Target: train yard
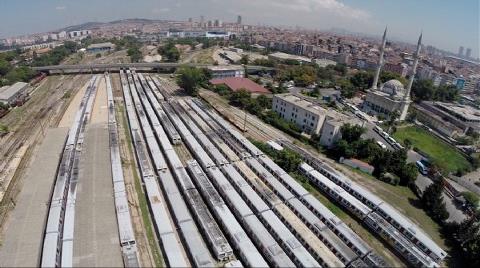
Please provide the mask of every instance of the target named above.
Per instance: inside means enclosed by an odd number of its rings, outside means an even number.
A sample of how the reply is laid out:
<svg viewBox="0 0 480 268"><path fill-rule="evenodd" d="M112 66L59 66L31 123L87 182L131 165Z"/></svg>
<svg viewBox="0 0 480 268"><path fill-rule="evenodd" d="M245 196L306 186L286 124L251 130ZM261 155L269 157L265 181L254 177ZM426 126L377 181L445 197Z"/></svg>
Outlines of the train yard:
<svg viewBox="0 0 480 268"><path fill-rule="evenodd" d="M201 267L223 266L228 267L382 267L391 265L360 236L293 178L254 145L221 116L199 99L185 96L176 96L180 89L166 79L156 75L136 72L133 68L116 73L91 76L73 110L72 120L68 121L68 128L61 128L64 139L53 146L57 151L49 166L44 185L43 210L38 214L33 229L38 230L35 244L30 245L33 266L117 266L134 267L155 265L143 256L152 254L151 242L160 249L162 265L176 267L196 266ZM417 266L435 267L440 265L446 253L414 225L385 202L336 173L329 174L310 162L302 164L299 170L327 196L345 208L376 235L381 236L406 263ZM141 183L141 189L131 189L125 148L131 148L133 167ZM138 212L137 196L146 200L148 211ZM138 231L151 222L152 236L145 237ZM118 110L125 109L126 124L122 125ZM22 262L5 262L0 258L0 266L11 266ZM0 245L0 257L12 253ZM147 213L140 225L137 218L138 213ZM150 246L145 246L143 239L148 239ZM44 142L54 142L47 136ZM10 243L6 234L5 243Z"/></svg>

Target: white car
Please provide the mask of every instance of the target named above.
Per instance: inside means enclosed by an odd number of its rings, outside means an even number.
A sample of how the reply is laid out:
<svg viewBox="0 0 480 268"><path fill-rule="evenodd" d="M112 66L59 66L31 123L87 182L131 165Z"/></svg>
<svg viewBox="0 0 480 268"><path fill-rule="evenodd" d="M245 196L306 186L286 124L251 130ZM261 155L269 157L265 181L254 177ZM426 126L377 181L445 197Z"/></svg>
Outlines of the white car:
<svg viewBox="0 0 480 268"><path fill-rule="evenodd" d="M389 138L389 134L387 132L383 131L379 134L386 139Z"/></svg>
<svg viewBox="0 0 480 268"><path fill-rule="evenodd" d="M388 137L387 140L390 144L395 144L396 142L392 137Z"/></svg>
<svg viewBox="0 0 480 268"><path fill-rule="evenodd" d="M382 128L378 127L380 126L375 126L374 129L374 131L380 134L383 132Z"/></svg>
<svg viewBox="0 0 480 268"><path fill-rule="evenodd" d="M381 141L377 141L377 144L383 149L387 149L387 146L383 143Z"/></svg>

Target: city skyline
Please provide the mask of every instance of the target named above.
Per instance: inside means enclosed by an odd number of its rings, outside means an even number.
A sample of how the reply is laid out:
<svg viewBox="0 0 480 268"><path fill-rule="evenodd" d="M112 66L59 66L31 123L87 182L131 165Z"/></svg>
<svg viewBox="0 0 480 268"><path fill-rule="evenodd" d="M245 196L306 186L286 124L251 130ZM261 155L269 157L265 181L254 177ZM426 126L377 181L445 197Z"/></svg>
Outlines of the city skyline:
<svg viewBox="0 0 480 268"><path fill-rule="evenodd" d="M451 1L393 1L387 6L376 0L355 1L349 0L342 1L334 0L297 0L283 1L263 0L252 2L242 2L211 0L194 1L190 0L175 1L171 0L154 1L148 0L133 3L125 0L115 1L110 0L95 2L88 0L79 2L75 1L50 0L40 2L28 0L24 1L5 0L0 3L0 38L50 31L87 22L105 22L121 19L136 18L186 20L192 17L198 21L202 14L208 19L218 18L227 21L235 22L240 14L244 23L254 25L259 24L289 26L293 27L298 26L311 29L328 30L333 28L368 34L379 35L387 24L390 39L413 43L422 29L425 34L425 43L456 53L460 46L472 49L472 57L479 58L479 3L475 0L468 0L459 5Z"/></svg>

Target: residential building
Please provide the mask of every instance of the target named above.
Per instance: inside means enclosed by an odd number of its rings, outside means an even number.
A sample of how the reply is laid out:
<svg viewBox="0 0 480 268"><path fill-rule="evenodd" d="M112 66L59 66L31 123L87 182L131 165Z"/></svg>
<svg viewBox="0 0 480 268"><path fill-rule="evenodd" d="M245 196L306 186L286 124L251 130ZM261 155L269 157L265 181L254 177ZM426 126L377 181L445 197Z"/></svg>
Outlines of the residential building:
<svg viewBox="0 0 480 268"><path fill-rule="evenodd" d="M309 101L289 93L281 94L274 95L272 102L272 110L279 114L284 120L295 123L304 133L319 135L327 114L327 111L323 108Z"/></svg>

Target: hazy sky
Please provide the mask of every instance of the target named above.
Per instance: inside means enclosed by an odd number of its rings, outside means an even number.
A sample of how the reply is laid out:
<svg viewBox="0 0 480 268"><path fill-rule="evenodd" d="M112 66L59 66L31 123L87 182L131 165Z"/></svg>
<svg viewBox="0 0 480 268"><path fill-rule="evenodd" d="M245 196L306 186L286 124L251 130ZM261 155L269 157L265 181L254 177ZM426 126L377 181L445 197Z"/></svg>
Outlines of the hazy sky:
<svg viewBox="0 0 480 268"><path fill-rule="evenodd" d="M202 15L209 19L217 18L227 21L234 21L237 15L242 15L245 24L259 24L301 26L320 29L341 28L353 31L380 35L384 27L388 24L390 37L414 43L421 30L423 30L425 43L456 52L460 45L472 48L472 56L479 57L480 26L480 0L309 0L80 0L0 0L0 37L53 30L67 26L90 21L108 21L125 18L173 19L185 20L190 17L197 19Z"/></svg>

